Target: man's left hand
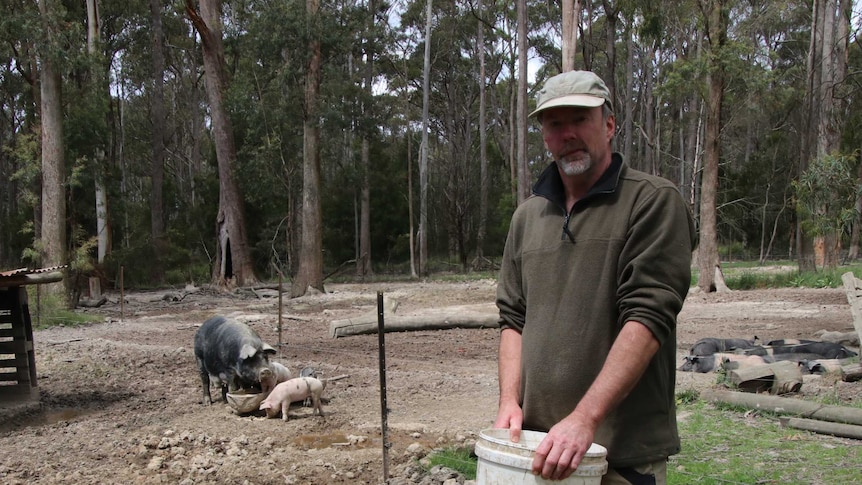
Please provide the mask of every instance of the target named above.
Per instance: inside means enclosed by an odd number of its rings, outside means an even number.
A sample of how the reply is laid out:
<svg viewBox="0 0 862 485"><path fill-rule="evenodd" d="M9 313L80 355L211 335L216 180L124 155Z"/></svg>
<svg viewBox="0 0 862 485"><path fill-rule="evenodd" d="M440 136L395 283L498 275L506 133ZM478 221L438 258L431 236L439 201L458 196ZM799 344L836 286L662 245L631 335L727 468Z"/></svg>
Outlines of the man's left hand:
<svg viewBox="0 0 862 485"><path fill-rule="evenodd" d="M562 480L567 478L576 470L582 459L592 444L594 435L594 428L585 421L578 419L578 416L571 415L552 427L535 451L535 457L532 464L532 472L545 479L556 480Z"/></svg>

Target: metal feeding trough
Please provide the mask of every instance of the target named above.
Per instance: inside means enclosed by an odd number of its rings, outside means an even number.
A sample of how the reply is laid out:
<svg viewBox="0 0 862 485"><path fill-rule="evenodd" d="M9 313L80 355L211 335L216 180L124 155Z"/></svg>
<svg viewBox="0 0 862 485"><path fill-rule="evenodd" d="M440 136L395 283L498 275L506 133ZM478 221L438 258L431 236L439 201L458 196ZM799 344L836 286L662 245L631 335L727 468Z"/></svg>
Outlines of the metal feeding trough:
<svg viewBox="0 0 862 485"><path fill-rule="evenodd" d="M239 414L244 414L251 413L258 410L261 402L266 398L267 394L242 390L235 393L227 393L226 396L228 404Z"/></svg>

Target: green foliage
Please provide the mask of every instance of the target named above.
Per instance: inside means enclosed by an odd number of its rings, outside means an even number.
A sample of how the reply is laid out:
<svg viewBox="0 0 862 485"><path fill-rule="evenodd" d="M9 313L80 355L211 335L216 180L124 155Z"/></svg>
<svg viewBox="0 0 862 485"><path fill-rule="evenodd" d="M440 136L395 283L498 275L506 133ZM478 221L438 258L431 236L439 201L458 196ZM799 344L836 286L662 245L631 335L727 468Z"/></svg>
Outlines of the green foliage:
<svg viewBox="0 0 862 485"><path fill-rule="evenodd" d="M477 471L477 458L472 447L465 447L448 447L433 453L428 456L428 463L426 471L435 466L444 466L456 471L462 475L468 480L475 480Z"/></svg>
<svg viewBox="0 0 862 485"><path fill-rule="evenodd" d="M69 310L64 300L63 295L51 294L45 291L38 292L37 285L29 285L27 288L30 313L34 329L43 329L55 326L73 326L84 325L100 321L100 317L91 313L80 312Z"/></svg>
<svg viewBox="0 0 862 485"><path fill-rule="evenodd" d="M735 290L743 290L793 287L802 288L839 288L843 286L842 275L848 271L857 274L862 274L862 264L855 264L832 268L827 268L816 271L799 271L796 267L796 263L786 262L786 267L772 268L768 266L756 267L748 266L735 268L731 266L722 265L726 283L729 288Z"/></svg>
<svg viewBox="0 0 862 485"><path fill-rule="evenodd" d="M856 199L862 192L862 187L858 186L855 171L855 156L834 153L813 159L808 168L798 179L791 184L794 190L800 214L804 216L802 223L805 230L815 236L825 236L832 233L843 233L858 215L855 208Z"/></svg>
<svg viewBox="0 0 862 485"><path fill-rule="evenodd" d="M685 404L691 404L699 399L699 394L696 390L688 389L680 392L676 393L675 397L676 405L679 406Z"/></svg>

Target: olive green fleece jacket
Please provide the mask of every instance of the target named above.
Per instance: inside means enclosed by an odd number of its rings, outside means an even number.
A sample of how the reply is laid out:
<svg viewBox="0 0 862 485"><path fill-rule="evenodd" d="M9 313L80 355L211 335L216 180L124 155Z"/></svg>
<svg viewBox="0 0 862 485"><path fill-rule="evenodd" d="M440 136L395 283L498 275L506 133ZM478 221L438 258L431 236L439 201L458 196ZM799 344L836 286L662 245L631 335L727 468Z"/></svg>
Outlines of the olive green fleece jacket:
<svg viewBox="0 0 862 485"><path fill-rule="evenodd" d="M616 152L607 171L583 199L579 200L568 215L564 205L565 197L556 163L552 163L540 177L533 190L534 195L519 206L513 216L504 252L497 292L501 328L512 328L522 333L520 394L525 429L547 431L572 411L597 376L617 335L626 322L634 320L648 327L661 345L634 389L597 429L594 440L608 449L608 463L613 469L655 462L680 451L675 409L676 319L690 286L691 256L697 238L690 212L675 186L668 181L627 167Z"/></svg>

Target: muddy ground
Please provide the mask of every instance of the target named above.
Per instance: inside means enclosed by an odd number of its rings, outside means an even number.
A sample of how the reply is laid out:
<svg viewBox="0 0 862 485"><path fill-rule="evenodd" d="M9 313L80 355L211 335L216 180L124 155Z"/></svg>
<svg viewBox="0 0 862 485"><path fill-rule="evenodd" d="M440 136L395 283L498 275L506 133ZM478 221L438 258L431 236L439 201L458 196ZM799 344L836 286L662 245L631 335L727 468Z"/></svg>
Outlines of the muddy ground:
<svg viewBox="0 0 862 485"><path fill-rule="evenodd" d="M39 403L0 406L0 484L72 484L119 483L382 484L381 394L377 334L332 339L329 334L330 321L376 313L377 291L399 302L397 315L421 314L424 309L463 304L484 304L493 313L494 281L455 283L328 284L327 293L283 301L282 338L284 344L277 359L295 372L310 365L327 377L347 376L327 386L324 405L325 419L311 414L310 408L292 407L287 422L255 415L237 416L225 404L200 405L200 382L191 346L196 327L213 314L229 315L249 324L272 346L278 343L278 299L273 291L227 293L204 288L127 294L122 319L118 295L111 293L109 304L86 312L98 315L105 322L81 327L59 327L35 331ZM390 476L401 477L411 474L409 464L437 446L473 443L479 430L492 426L496 407L496 329L449 329L385 334ZM789 289L690 295L680 318L678 337L679 360L696 340L703 337L813 338L818 330L845 331L853 329L850 308L842 289ZM862 402L862 384L831 380L807 380L799 394L827 396L842 403ZM716 385L716 374L678 373L678 390L702 389Z"/></svg>

